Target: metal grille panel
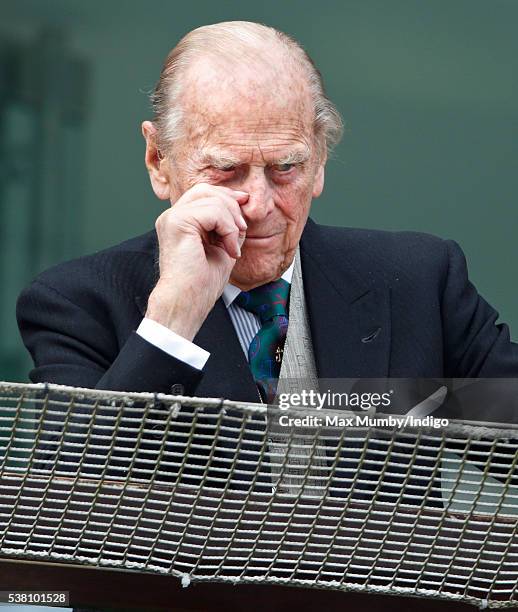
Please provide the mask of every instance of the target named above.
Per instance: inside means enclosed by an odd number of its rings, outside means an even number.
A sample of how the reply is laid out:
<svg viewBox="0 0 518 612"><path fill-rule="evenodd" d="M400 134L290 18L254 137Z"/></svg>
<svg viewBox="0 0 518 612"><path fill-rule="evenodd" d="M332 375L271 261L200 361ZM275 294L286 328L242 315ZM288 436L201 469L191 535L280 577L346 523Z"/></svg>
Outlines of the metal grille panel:
<svg viewBox="0 0 518 612"><path fill-rule="evenodd" d="M55 386L2 383L0 389L0 554L4 557L115 567L176 575L186 584L193 581L284 584L458 600L486 607L506 607L518 604L518 426L481 425L452 422L442 430L392 430L368 427L336 431L322 428L300 429L289 438L285 449L271 443L270 423L264 406L216 400L82 390ZM301 486L286 493L274 479L290 477L294 459ZM320 456L317 468L312 458Z"/></svg>

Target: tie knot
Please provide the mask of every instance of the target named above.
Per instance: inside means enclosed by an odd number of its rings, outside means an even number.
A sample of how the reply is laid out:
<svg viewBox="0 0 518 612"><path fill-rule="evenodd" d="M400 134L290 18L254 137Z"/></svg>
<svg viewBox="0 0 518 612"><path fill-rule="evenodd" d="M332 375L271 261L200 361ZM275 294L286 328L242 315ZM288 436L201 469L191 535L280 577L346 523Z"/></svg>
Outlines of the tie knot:
<svg viewBox="0 0 518 612"><path fill-rule="evenodd" d="M255 288L249 291L243 291L235 298L235 303L246 310L259 316L262 324L271 319L276 315L280 315L287 316L287 304L290 288L290 284L281 278L277 280Z"/></svg>

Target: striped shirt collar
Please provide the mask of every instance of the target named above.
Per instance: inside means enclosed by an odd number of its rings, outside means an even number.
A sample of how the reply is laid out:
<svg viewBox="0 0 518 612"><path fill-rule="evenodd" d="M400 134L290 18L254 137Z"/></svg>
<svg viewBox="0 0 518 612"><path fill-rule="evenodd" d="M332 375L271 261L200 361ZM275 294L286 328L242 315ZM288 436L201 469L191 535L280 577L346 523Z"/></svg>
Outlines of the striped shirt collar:
<svg viewBox="0 0 518 612"><path fill-rule="evenodd" d="M229 283L225 287L222 296L224 302L227 308L231 305L234 300L241 291L241 289ZM291 284L292 277L294 266L294 260L291 264L281 277L283 279L287 282Z"/></svg>

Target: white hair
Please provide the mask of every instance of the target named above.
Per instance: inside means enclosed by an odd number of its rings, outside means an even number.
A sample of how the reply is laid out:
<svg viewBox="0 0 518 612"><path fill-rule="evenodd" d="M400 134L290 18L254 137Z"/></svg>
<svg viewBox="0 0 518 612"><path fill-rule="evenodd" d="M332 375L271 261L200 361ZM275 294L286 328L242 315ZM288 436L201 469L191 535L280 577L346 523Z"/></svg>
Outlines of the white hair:
<svg viewBox="0 0 518 612"><path fill-rule="evenodd" d="M334 105L325 94L322 77L311 58L298 42L286 34L271 27L254 22L238 21L231 21L200 27L186 34L167 56L162 69L159 80L151 97L159 149L166 150L177 140L182 137L182 126L183 112L180 102L183 82L182 77L196 59L209 56L230 60L234 63L248 59L257 62L266 45L271 48L274 44L285 53L285 58L301 68L305 74L314 109L314 136L330 151L341 139L343 132L342 118Z"/></svg>

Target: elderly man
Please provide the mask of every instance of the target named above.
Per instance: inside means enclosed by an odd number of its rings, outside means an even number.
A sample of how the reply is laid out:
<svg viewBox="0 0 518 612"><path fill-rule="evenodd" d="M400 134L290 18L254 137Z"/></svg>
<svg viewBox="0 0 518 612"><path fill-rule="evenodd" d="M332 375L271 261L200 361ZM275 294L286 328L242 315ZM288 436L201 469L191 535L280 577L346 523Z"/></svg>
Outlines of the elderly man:
<svg viewBox="0 0 518 612"><path fill-rule="evenodd" d="M321 227L308 218L311 202L322 193L327 152L341 138L340 116L326 97L319 72L299 44L285 34L257 23L229 22L196 29L185 36L167 57L154 96L155 119L141 124L146 144L146 164L155 195L171 204L156 221L156 230L102 252L57 266L39 276L19 298L18 315L23 340L35 360L31 380L116 390L168 392L250 401L273 400L287 333L293 327L290 285L304 335L305 368L318 377L513 377L518 375L518 346L510 342L507 326L494 324L498 316L469 283L463 254L455 243L424 234Z"/></svg>

